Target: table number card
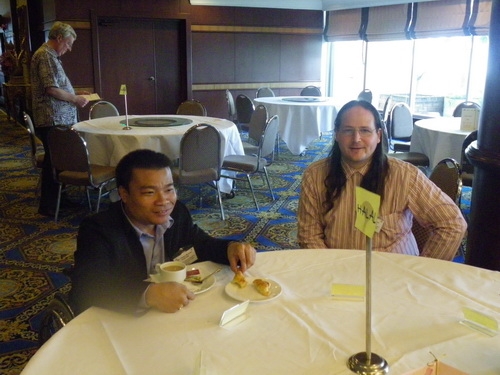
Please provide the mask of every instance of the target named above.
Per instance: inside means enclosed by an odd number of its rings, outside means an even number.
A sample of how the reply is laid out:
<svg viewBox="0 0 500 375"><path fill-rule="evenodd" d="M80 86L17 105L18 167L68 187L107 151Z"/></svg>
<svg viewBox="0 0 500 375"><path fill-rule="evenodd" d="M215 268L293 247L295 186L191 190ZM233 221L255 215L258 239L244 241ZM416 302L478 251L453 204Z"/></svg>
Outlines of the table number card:
<svg viewBox="0 0 500 375"><path fill-rule="evenodd" d="M493 336L497 335L499 330L498 323L495 319L487 315L475 310L465 307L463 309L464 319L459 322L471 328L481 332L489 336Z"/></svg>
<svg viewBox="0 0 500 375"><path fill-rule="evenodd" d="M233 325L237 324L246 319L245 313L247 309L249 304L249 300L241 303L230 308L223 313L219 324L220 327L226 326Z"/></svg>
<svg viewBox="0 0 500 375"><path fill-rule="evenodd" d="M364 301L365 295L365 285L341 284L333 284L331 288L331 294L334 299L356 301Z"/></svg>
<svg viewBox="0 0 500 375"><path fill-rule="evenodd" d="M477 129L478 127L480 110L475 108L463 108L462 111L461 122L460 129L463 131L473 131Z"/></svg>
<svg viewBox="0 0 500 375"><path fill-rule="evenodd" d="M368 237L372 238L377 229L380 230L379 225L377 221L380 204L380 196L358 186L356 188L356 216L355 227Z"/></svg>

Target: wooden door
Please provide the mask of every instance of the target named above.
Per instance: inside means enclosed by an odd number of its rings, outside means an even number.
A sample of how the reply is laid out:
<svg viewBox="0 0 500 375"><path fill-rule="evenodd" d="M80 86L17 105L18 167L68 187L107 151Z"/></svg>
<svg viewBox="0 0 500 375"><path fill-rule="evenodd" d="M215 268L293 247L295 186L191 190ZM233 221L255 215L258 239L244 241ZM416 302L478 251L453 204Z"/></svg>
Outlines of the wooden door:
<svg viewBox="0 0 500 375"><path fill-rule="evenodd" d="M98 19L97 40L96 89L103 99L113 102L117 107L121 114L125 114L125 106L124 97L119 94L121 84L127 84L127 107L129 114L163 114L174 113L179 103L187 96L183 82L187 80L186 76L185 43L183 43L182 21L176 20L160 20L114 19Z"/></svg>

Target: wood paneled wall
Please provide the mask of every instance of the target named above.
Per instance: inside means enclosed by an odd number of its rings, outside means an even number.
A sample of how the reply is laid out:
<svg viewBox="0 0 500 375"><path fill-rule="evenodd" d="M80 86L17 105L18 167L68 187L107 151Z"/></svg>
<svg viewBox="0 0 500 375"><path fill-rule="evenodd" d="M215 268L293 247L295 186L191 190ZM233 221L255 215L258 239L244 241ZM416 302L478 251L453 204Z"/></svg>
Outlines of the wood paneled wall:
<svg viewBox="0 0 500 375"><path fill-rule="evenodd" d="M100 51L93 51L91 19L91 13L99 17L163 18L186 19L191 27L187 34L191 37L192 96L206 104L210 116L225 117L227 112L224 96L225 89L230 89L235 96L242 92L253 98L258 87L268 85L279 95L297 95L301 88L310 84L320 85L323 18L323 12L317 11L224 7L191 6L188 0L89 0L85 1L71 0L39 0L44 4L41 19L30 23L40 25L30 33L42 33L50 28L55 20L71 23L79 36L72 52L63 56L64 67L76 87L93 87L94 75L93 56ZM140 55L140 46L131 46L131 52ZM39 47L32 44L33 51ZM116 43L127 43L117 39Z"/></svg>

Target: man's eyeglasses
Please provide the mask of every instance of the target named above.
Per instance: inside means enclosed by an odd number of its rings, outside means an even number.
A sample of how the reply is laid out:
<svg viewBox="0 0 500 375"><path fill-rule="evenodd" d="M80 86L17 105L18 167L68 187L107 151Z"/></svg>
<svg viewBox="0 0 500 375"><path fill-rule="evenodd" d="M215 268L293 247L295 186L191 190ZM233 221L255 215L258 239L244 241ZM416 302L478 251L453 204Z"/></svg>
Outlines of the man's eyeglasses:
<svg viewBox="0 0 500 375"><path fill-rule="evenodd" d="M359 134L361 138L367 138L371 136L376 130L377 129L363 128L358 129L352 128L341 128L343 129L339 129L338 133L343 136L347 137L351 137L355 135L357 133Z"/></svg>

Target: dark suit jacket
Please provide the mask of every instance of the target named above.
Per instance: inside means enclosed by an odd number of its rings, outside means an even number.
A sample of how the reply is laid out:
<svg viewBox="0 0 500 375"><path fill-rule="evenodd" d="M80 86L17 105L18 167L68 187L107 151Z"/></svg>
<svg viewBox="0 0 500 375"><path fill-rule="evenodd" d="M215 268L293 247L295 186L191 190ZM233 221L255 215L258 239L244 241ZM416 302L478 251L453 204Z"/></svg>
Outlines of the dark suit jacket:
<svg viewBox="0 0 500 375"><path fill-rule="evenodd" d="M121 202L112 203L108 210L85 218L80 225L77 241L77 249L75 253L75 265L71 275L72 283L72 289L69 296L70 302L76 313L80 312L91 306L97 306L129 313L136 312L140 299L148 284L144 280L148 278L146 262L142 246L135 231L128 221L122 210ZM178 200L171 215L174 220L173 226L164 233L165 253L165 259L170 259L182 247L193 244L199 261L210 260L219 263L228 264L227 249L230 240L217 239L210 236L193 223L190 213L184 204Z"/></svg>

